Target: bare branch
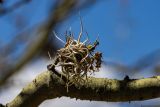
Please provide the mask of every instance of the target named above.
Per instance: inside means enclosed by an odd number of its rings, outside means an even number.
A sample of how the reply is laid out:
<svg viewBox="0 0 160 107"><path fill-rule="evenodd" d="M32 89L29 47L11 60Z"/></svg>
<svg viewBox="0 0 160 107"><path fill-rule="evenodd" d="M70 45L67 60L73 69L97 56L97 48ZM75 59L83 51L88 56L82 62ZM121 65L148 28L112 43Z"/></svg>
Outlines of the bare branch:
<svg viewBox="0 0 160 107"><path fill-rule="evenodd" d="M55 6L51 12L49 18L46 23L41 26L38 31L39 38L34 42L34 46L32 43L26 48L26 52L24 54L21 58L19 58L18 62L13 66L11 66L7 67L6 71L3 71L7 74L3 75L3 76L0 80L0 85L1 85L5 84L6 80L12 75L13 75L13 74L18 72L20 68L33 58L37 53L38 52L40 51L45 44L46 41L47 43L48 36L52 30L56 25L56 24L64 19L69 13L74 6L76 2L75 0L69 0L71 1L64 0L61 4L57 6L55 10L54 11Z"/></svg>
<svg viewBox="0 0 160 107"><path fill-rule="evenodd" d="M31 1L32 0L20 0L20 1L14 4L8 8L0 8L0 17L7 14L8 13L13 11L23 6L24 5L25 5Z"/></svg>
<svg viewBox="0 0 160 107"><path fill-rule="evenodd" d="M57 71L47 71L37 76L35 80L34 80L21 91L21 92L14 100L7 104L7 107L36 107L45 100L64 96L83 100L102 101L118 102L129 101L139 101L151 99L160 97L160 76L150 77L152 78L136 79L130 79L127 77L123 80L110 79L104 78L96 78L92 77L88 78L87 82L78 84L78 85L74 84L70 86L69 87L69 91L68 93L65 86L65 82L61 79L57 73Z"/></svg>

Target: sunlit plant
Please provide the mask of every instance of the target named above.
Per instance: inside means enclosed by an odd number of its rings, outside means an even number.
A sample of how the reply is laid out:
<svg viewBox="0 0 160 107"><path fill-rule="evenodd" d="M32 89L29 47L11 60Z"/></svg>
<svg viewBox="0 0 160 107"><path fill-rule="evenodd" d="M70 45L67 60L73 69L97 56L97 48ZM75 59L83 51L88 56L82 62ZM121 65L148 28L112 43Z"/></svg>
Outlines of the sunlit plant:
<svg viewBox="0 0 160 107"><path fill-rule="evenodd" d="M93 44L87 43L88 41L88 37L85 41L81 42L80 40L82 35L83 29L82 20L80 20L81 24L81 31L78 37L78 40L74 39L74 36L72 32L68 33L66 33L66 41L64 47L58 50L56 55L56 59L55 59L53 64L55 68L56 67L60 66L61 68L62 73L67 77L67 79L66 83L67 87L72 84L74 83L77 84L81 82L86 82L87 80L88 74L91 74L95 72L95 71L99 71L100 66L101 68L101 63L102 53L98 52L95 52L95 49L99 43L97 39ZM56 33L55 36L57 37ZM68 81L71 80L73 81ZM59 37L58 39L60 39Z"/></svg>

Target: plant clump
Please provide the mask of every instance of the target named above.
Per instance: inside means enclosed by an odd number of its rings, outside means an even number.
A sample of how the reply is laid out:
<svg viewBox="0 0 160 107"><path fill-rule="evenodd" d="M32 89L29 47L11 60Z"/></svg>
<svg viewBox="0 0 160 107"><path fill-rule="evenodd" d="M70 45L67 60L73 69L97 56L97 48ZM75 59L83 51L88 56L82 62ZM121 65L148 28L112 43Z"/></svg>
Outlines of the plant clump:
<svg viewBox="0 0 160 107"><path fill-rule="evenodd" d="M56 58L55 63L54 61L54 66L60 66L61 68L62 73L67 77L67 83L66 81L67 86L70 84L75 83L77 84L81 82L86 82L84 81L88 79L87 78L88 74L91 74L95 72L95 71L99 71L100 66L101 68L101 63L102 53L98 52L95 52L95 49L99 43L97 39L93 44L88 44L88 39L83 42L80 41L81 35L82 37L82 33L83 27L81 23L81 31L78 37L78 40L74 39L73 34L67 34L66 32L66 39L65 46L57 51ZM69 80L72 80L72 82L69 82Z"/></svg>

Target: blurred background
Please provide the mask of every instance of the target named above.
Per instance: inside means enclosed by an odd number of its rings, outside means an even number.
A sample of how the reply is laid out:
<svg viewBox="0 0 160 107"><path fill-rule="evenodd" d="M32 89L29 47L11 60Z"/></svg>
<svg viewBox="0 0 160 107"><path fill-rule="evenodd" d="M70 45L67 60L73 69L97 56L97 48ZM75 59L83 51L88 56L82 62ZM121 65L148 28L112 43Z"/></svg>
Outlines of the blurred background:
<svg viewBox="0 0 160 107"><path fill-rule="evenodd" d="M25 85L32 81L37 75L47 70L46 66L52 62L49 58L48 51L54 59L55 51L65 45L56 38L52 31L56 32L59 38L65 41L65 32L71 29L77 39L80 31L80 26L79 13L82 18L84 29L84 34L81 40L83 41L87 38L86 33L87 31L90 42L94 42L98 36L100 44L97 48L97 50L103 52L103 62L100 71L93 76L98 77L119 79L123 79L127 74L131 78L140 78L149 77L160 74L160 11L160 0L0 0L0 103L5 104L8 102L12 101ZM150 107L160 107L160 98L145 101L123 102L111 102L83 101L64 97L51 100L45 101L38 107L53 107L51 106L62 107L64 106L69 107L81 106L86 107L91 106L110 107L108 106L117 107L141 107L145 106Z"/></svg>

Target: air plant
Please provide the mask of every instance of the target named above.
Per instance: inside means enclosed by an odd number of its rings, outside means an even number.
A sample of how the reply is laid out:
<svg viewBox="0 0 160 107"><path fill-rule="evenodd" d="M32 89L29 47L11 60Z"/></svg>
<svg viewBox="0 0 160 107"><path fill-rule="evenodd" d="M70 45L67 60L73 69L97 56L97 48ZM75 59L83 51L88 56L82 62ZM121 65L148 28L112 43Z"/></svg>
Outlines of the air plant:
<svg viewBox="0 0 160 107"><path fill-rule="evenodd" d="M97 39L93 44L87 44L88 40L88 38L83 42L80 41L83 31L83 27L81 17L80 19L81 29L80 33L78 37L78 40L74 39L74 36L72 32L68 33L66 33L66 39L65 46L57 51L56 58L53 64L55 67L60 66L61 68L62 73L67 77L67 81L66 83L67 89L68 91L68 86L74 83L75 84L77 84L81 82L86 82L87 80L88 74L91 74L95 72L95 71L99 71L100 66L101 68L101 63L102 53L98 52L95 52L95 49L99 43ZM58 37L55 33L54 35L57 37ZM69 81L72 80L72 82ZM62 39L61 41L63 42ZM58 39L60 39L59 37Z"/></svg>

